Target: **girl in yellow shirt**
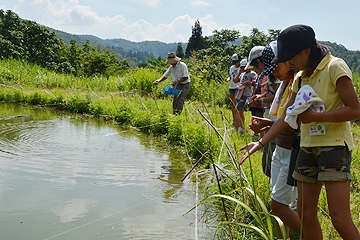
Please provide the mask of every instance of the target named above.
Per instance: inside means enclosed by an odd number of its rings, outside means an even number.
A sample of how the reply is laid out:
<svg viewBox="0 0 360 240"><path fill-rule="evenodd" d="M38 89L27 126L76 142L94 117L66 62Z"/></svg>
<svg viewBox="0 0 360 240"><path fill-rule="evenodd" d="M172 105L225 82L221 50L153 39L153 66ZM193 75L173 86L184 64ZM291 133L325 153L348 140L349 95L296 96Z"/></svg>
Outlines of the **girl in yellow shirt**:
<svg viewBox="0 0 360 240"><path fill-rule="evenodd" d="M354 146L350 125L350 121L360 119L360 105L351 80L352 74L345 62L341 59L331 56L329 48L316 42L314 30L310 27L305 25L294 25L283 30L277 39L278 53L278 62L287 62L301 71L297 74L293 88L293 92L297 92L297 82L301 79L301 85L307 84L313 88L315 92L324 102L326 112L315 112L309 109L299 115L298 119L301 123L301 146L293 176L297 180L298 194L298 209L305 239L316 240L323 238L320 224L317 215L317 206L321 188L325 186L331 220L334 226L343 239L360 240L360 234L353 222L350 210L351 151ZM260 149L279 133L289 125L284 122L285 113L272 126L265 136L257 142L252 142L240 149L245 151L239 161L240 164L251 154ZM295 94L292 94L288 107L293 104L295 99ZM262 128L260 125L252 128ZM316 129L323 129L317 132Z"/></svg>

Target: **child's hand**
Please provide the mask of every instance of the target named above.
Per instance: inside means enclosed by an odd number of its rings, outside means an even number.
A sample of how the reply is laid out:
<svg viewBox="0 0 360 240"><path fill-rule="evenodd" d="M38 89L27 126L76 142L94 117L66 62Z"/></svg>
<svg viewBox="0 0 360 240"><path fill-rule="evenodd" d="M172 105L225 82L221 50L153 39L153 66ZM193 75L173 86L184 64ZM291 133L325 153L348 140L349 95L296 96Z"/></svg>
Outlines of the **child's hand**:
<svg viewBox="0 0 360 240"><path fill-rule="evenodd" d="M242 155L238 162L240 166L251 154L252 154L263 147L260 143L259 141L257 142L252 142L246 145L241 147L240 150L245 150Z"/></svg>
<svg viewBox="0 0 360 240"><path fill-rule="evenodd" d="M259 133L270 128L271 124L272 124L272 120L266 118L262 118L254 116L252 116L252 120L250 126L249 124L250 129L254 131L254 133Z"/></svg>
<svg viewBox="0 0 360 240"><path fill-rule="evenodd" d="M307 124L313 122L318 122L317 119L318 114L322 114L320 113L314 112L314 111L309 108L310 109L308 109L302 113L298 115L298 118L301 123Z"/></svg>

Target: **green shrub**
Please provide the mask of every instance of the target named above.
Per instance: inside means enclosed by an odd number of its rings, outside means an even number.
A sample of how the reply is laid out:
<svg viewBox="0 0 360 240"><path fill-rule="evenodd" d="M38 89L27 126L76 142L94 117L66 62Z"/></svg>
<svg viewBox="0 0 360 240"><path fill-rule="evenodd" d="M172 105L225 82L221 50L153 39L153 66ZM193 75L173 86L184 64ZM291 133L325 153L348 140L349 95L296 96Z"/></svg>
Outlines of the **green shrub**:
<svg viewBox="0 0 360 240"><path fill-rule="evenodd" d="M211 133L208 132L208 128L206 126L202 126L190 124L183 127L185 127L185 128L183 140L185 141L189 155L196 159L198 159L206 152L211 152L213 151L213 147L210 138Z"/></svg>
<svg viewBox="0 0 360 240"><path fill-rule="evenodd" d="M22 91L17 89L12 89L8 91L4 94L4 100L7 102L12 102L19 103L24 101L24 96Z"/></svg>
<svg viewBox="0 0 360 240"><path fill-rule="evenodd" d="M133 115L132 110L128 105L124 103L124 104L119 105L114 117L115 121L122 124L126 124L130 123Z"/></svg>
<svg viewBox="0 0 360 240"><path fill-rule="evenodd" d="M179 115L178 117L174 116L169 121L168 132L166 136L169 142L175 145L183 145L183 126L181 117Z"/></svg>
<svg viewBox="0 0 360 240"><path fill-rule="evenodd" d="M138 128L143 132L148 133L150 133L151 117L151 113L147 111L141 111L137 110L135 115L131 116L133 117L131 120L131 125Z"/></svg>
<svg viewBox="0 0 360 240"><path fill-rule="evenodd" d="M90 103L88 99L81 98L76 96L72 96L69 100L66 101L66 108L69 112L78 113L89 113L89 105Z"/></svg>
<svg viewBox="0 0 360 240"><path fill-rule="evenodd" d="M122 78L118 78L116 85L120 91L126 91L137 90L140 95L143 96L149 95L152 91L154 87L153 82L155 80L161 76L154 70L142 68L138 68L126 74L126 77Z"/></svg>
<svg viewBox="0 0 360 240"><path fill-rule="evenodd" d="M152 115L151 123L152 121L152 123L150 127L150 132L155 136L167 136L170 123L169 125L168 113L165 111L163 110L159 112L159 115Z"/></svg>
<svg viewBox="0 0 360 240"><path fill-rule="evenodd" d="M90 114L96 116L94 117L99 117L103 115L103 111L105 110L101 103L99 102L91 102L89 105L89 112Z"/></svg>
<svg viewBox="0 0 360 240"><path fill-rule="evenodd" d="M48 97L47 95L41 94L39 92L35 92L35 93L30 94L25 97L25 101L30 104L33 105L44 105L48 103L49 102Z"/></svg>
<svg viewBox="0 0 360 240"><path fill-rule="evenodd" d="M17 79L15 75L10 71L8 69L4 69L4 70L0 72L0 84L9 85L13 85L17 83Z"/></svg>

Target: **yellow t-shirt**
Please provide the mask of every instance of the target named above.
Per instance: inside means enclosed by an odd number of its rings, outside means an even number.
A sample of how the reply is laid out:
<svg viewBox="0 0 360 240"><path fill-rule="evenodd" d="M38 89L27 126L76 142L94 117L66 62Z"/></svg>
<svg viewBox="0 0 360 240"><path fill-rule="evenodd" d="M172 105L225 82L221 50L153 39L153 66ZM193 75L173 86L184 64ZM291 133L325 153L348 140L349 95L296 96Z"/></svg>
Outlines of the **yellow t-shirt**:
<svg viewBox="0 0 360 240"><path fill-rule="evenodd" d="M308 78L301 70L296 76L292 89L294 92L298 92L298 83L300 76L302 79L301 85L310 85L318 95L324 102L326 112L334 111L343 107L343 103L336 88L336 83L339 78L343 76L346 76L352 79L352 73L345 61L339 58L335 57L328 53L318 65L312 75ZM350 150L354 149L354 144L351 130L350 121L345 122L324 122L326 134L322 135L310 136L310 124L301 124L301 140L300 147L312 147L335 146L345 146L345 142Z"/></svg>
<svg viewBox="0 0 360 240"><path fill-rule="evenodd" d="M293 86L293 77L289 82L284 91L281 98L279 106L277 113L277 117L279 118L283 113L286 109L286 106L290 99L292 84Z"/></svg>

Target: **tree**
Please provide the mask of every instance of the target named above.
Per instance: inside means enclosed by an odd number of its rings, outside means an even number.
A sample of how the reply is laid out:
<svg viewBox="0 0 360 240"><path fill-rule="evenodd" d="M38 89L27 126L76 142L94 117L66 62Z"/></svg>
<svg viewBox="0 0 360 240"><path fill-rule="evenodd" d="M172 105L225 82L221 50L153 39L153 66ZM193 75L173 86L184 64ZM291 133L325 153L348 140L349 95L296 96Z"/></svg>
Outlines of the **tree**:
<svg viewBox="0 0 360 240"><path fill-rule="evenodd" d="M242 36L242 43L239 48L239 50L242 56L246 56L247 57L249 53L254 46L264 46L270 42L276 40L281 30L276 30L270 29L268 30L268 34L266 34L260 31L256 28L253 28L251 33L250 36Z"/></svg>
<svg viewBox="0 0 360 240"><path fill-rule="evenodd" d="M206 45L204 37L202 35L202 28L200 25L200 24L199 20L196 20L195 23L194 27L192 27L192 34L190 38L189 39L187 47L185 53L185 57L190 57L192 53L192 51L195 51L203 49L207 46Z"/></svg>
<svg viewBox="0 0 360 240"><path fill-rule="evenodd" d="M176 56L181 57L179 58L183 58L185 56L184 53L183 48L181 43L178 43L176 52Z"/></svg>
<svg viewBox="0 0 360 240"><path fill-rule="evenodd" d="M236 46L233 42L238 39L240 35L239 31L233 30L222 29L221 31L215 30L214 29L212 37L205 38L207 48L202 49L197 51L189 64L194 70L195 74L201 76L202 79L208 82L212 80L221 81L227 76L227 73L231 63L231 55L238 51Z"/></svg>

